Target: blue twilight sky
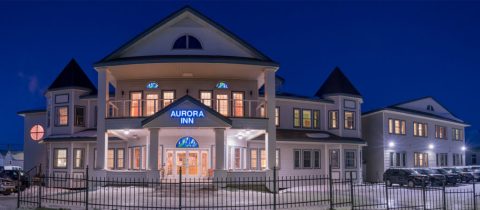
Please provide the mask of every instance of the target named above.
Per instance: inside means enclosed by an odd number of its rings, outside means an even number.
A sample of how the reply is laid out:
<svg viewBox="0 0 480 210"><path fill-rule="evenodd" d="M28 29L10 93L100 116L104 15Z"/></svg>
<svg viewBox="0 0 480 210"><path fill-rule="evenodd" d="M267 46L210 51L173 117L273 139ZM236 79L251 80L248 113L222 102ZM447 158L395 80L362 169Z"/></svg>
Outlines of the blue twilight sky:
<svg viewBox="0 0 480 210"><path fill-rule="evenodd" d="M91 65L136 35L171 13L188 4L227 28L279 63L281 67L278 73L286 79L284 90L304 95L313 95L333 68L339 66L364 96L363 111L423 96L433 96L454 113L472 125L468 132L468 140L479 137L480 114L477 107L480 103L479 91L480 47L480 2L450 2L416 1L400 2L360 1L320 2L306 1L226 2L202 1L184 2L131 2L119 1L88 2L78 1L68 3L58 2L0 2L0 70L3 74L0 79L4 100L0 101L2 135L0 145L9 143L22 144L23 119L15 114L18 110L45 107L44 91L71 58L75 57L95 84L97 76Z"/></svg>

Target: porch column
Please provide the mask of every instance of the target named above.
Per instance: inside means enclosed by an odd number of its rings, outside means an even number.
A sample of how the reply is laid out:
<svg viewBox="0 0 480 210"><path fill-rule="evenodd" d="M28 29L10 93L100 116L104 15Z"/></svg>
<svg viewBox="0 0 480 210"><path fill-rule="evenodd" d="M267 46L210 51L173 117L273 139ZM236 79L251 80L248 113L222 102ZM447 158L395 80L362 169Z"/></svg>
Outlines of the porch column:
<svg viewBox="0 0 480 210"><path fill-rule="evenodd" d="M150 144L149 142L149 169L153 171L158 171L158 159L159 139L159 128L149 128L149 134L150 132L149 140Z"/></svg>
<svg viewBox="0 0 480 210"><path fill-rule="evenodd" d="M104 170L106 169L107 158L108 142L108 137L105 126L105 121L107 105L107 102L109 98L109 88L107 69L103 68L98 68L98 81L97 114L97 158L96 163L97 169Z"/></svg>
<svg viewBox="0 0 480 210"><path fill-rule="evenodd" d="M266 103L266 115L268 119L266 137L265 146L267 157L267 170L270 170L274 168L276 164L276 137L275 114L275 109L276 105L275 100L276 93L275 86L275 73L276 69L268 68L270 69L265 69L264 73L264 77L265 82L264 86Z"/></svg>
<svg viewBox="0 0 480 210"><path fill-rule="evenodd" d="M224 177L226 176L225 163L225 145L226 143L225 128L216 128L214 129L215 133L215 167L214 176L217 177Z"/></svg>

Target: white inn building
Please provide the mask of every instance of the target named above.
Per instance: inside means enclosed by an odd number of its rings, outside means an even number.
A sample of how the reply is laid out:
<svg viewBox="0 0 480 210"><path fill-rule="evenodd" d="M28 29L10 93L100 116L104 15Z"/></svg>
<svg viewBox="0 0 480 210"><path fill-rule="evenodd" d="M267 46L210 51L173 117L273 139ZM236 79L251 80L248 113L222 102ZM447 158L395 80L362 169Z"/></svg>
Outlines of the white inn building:
<svg viewBox="0 0 480 210"><path fill-rule="evenodd" d="M64 68L45 93L46 103L45 109L18 112L24 119L25 170L41 164L43 171L57 175L70 174L82 176L88 166L92 175L102 177L177 178L181 170L183 177L228 177L267 176L277 166L279 175L319 175L328 173L328 166L332 165L332 175L338 178L349 177L351 172L354 179L360 179L362 172L362 148L367 145L362 136L361 106L363 101L362 96L338 68L333 71L314 96L304 97L277 91L285 80L276 76L280 65L223 27L191 8L187 7L172 14L94 64L98 77L98 84L94 86L74 59ZM420 122L437 122L449 129L456 128L463 130L464 124L455 120L441 120L434 119ZM438 148L443 140L454 150L464 144L450 139L434 141ZM411 137L411 129L407 129L411 141L431 141ZM436 110L443 110L438 104L432 103ZM377 122L380 131L384 122ZM411 124L409 114L404 117ZM397 148L401 148L401 143L397 142Z"/></svg>
<svg viewBox="0 0 480 210"><path fill-rule="evenodd" d="M461 166L465 165L465 142L464 131L469 125L454 115L432 97L426 97L401 103L363 113L362 117L363 129L363 138L367 140L368 146L364 148L365 153L366 169L366 180L371 181L382 181L383 177L383 172L387 169L393 167L444 167Z"/></svg>

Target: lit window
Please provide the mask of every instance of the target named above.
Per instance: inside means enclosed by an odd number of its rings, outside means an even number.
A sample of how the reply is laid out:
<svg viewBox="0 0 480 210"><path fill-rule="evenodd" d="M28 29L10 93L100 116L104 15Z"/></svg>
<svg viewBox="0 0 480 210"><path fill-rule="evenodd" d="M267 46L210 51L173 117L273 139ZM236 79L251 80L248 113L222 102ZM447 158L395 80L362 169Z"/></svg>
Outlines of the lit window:
<svg viewBox="0 0 480 210"><path fill-rule="evenodd" d="M329 127L330 129L334 129L338 128L338 111L329 111Z"/></svg>
<svg viewBox="0 0 480 210"><path fill-rule="evenodd" d="M414 167L428 167L428 153L421 153L415 152L414 155Z"/></svg>
<svg viewBox="0 0 480 210"><path fill-rule="evenodd" d="M234 167L232 168L237 169L241 169L241 148L234 148L233 151L234 155L233 159L234 163L233 165Z"/></svg>
<svg viewBox="0 0 480 210"><path fill-rule="evenodd" d="M233 103L233 116L236 117L243 117L244 115L244 93L242 92L234 92L232 93Z"/></svg>
<svg viewBox="0 0 480 210"><path fill-rule="evenodd" d="M137 117L142 116L142 108L141 104L142 100L142 92L131 92L130 95L130 116L133 117Z"/></svg>
<svg viewBox="0 0 480 210"><path fill-rule="evenodd" d="M54 168L60 168L58 169L67 168L67 149L54 149L54 159L53 157L54 163Z"/></svg>
<svg viewBox="0 0 480 210"><path fill-rule="evenodd" d="M294 121L294 127L300 127L300 120L301 122L300 117L301 119L300 113L300 109L295 108L293 109Z"/></svg>
<svg viewBox="0 0 480 210"><path fill-rule="evenodd" d="M116 157L116 161L117 165L116 168L119 169L123 169L125 167L124 163L125 153L124 155L125 151L124 149L117 149Z"/></svg>
<svg viewBox="0 0 480 210"><path fill-rule="evenodd" d="M228 89L228 83L224 81L221 81L217 83L215 87L218 89Z"/></svg>
<svg viewBox="0 0 480 210"><path fill-rule="evenodd" d="M427 137L427 133L428 133L427 129L427 125L426 123L422 123L414 122L414 136Z"/></svg>
<svg viewBox="0 0 480 210"><path fill-rule="evenodd" d="M302 110L302 127L307 128L311 128L312 126L312 111L310 110Z"/></svg>
<svg viewBox="0 0 480 210"><path fill-rule="evenodd" d="M175 42L172 49L202 49L202 46L199 40L196 38L190 35L186 35L179 37Z"/></svg>
<svg viewBox="0 0 480 210"><path fill-rule="evenodd" d="M80 169L84 167L84 150L82 149L75 149L73 150L74 158L74 168L76 169Z"/></svg>
<svg viewBox="0 0 480 210"><path fill-rule="evenodd" d="M266 153L265 149L261 149L263 150L260 150L261 161L261 165L260 165L262 170L265 169L266 169L267 165Z"/></svg>
<svg viewBox="0 0 480 210"><path fill-rule="evenodd" d="M85 126L85 116L84 118L85 112L85 107L82 107L79 106L75 107L75 125L78 126Z"/></svg>
<svg viewBox="0 0 480 210"><path fill-rule="evenodd" d="M158 111L158 94L147 94L146 97L146 115L148 116L152 115Z"/></svg>
<svg viewBox="0 0 480 210"><path fill-rule="evenodd" d="M251 149L250 154L250 169L255 170L259 168L257 168L258 162L257 164L258 159L257 156L258 154L257 149Z"/></svg>
<svg viewBox="0 0 480 210"><path fill-rule="evenodd" d="M173 91L162 91L163 107L165 107L172 103L175 98L175 92Z"/></svg>
<svg viewBox="0 0 480 210"><path fill-rule="evenodd" d="M316 110L314 110L313 115L313 128L320 128L320 111Z"/></svg>
<svg viewBox="0 0 480 210"><path fill-rule="evenodd" d="M115 153L114 155L115 150L113 149L108 149L107 161L107 165L108 169L112 169L111 170L115 168L114 164L115 162Z"/></svg>
<svg viewBox="0 0 480 210"><path fill-rule="evenodd" d="M389 119L388 122L388 130L390 134L406 135L406 125L405 120L391 119Z"/></svg>
<svg viewBox="0 0 480 210"><path fill-rule="evenodd" d="M344 128L347 129L351 129L349 130L355 129L355 113L350 111L345 111L344 114Z"/></svg>
<svg viewBox="0 0 480 210"><path fill-rule="evenodd" d="M229 110L228 101L228 95L226 94L217 94L216 97L216 111L225 116L228 116L228 108Z"/></svg>
<svg viewBox="0 0 480 210"><path fill-rule="evenodd" d="M68 107L56 107L56 126L67 126L68 124Z"/></svg>
<svg viewBox="0 0 480 210"><path fill-rule="evenodd" d="M440 126L436 125L435 128L435 137L438 139L446 139L446 128L444 126Z"/></svg>
<svg viewBox="0 0 480 210"><path fill-rule="evenodd" d="M212 91L200 91L200 99L201 101L205 106L212 107Z"/></svg>
<svg viewBox="0 0 480 210"><path fill-rule="evenodd" d="M280 125L280 118L279 120L280 111L279 109L281 108L277 107L275 109L275 125L278 126Z"/></svg>
<svg viewBox="0 0 480 210"><path fill-rule="evenodd" d="M38 125L34 125L30 130L30 136L33 140L37 141L42 139L45 133L43 126L36 124Z"/></svg>
<svg viewBox="0 0 480 210"><path fill-rule="evenodd" d="M130 165L131 169L136 170L145 169L146 164L145 157L146 159L145 148L144 146L136 146L138 147L133 147L129 148L130 160Z"/></svg>

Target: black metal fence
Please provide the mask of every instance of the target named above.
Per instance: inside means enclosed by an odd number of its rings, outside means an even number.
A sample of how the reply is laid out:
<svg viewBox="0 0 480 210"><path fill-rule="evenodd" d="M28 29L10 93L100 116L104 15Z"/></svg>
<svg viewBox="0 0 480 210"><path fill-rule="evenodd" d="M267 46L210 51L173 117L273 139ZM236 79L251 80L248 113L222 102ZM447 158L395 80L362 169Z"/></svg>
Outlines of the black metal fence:
<svg viewBox="0 0 480 210"><path fill-rule="evenodd" d="M319 209L334 209L340 207L355 209L433 209L446 210L475 209L480 208L477 203L480 193L475 191L475 183L462 184L456 187L435 187L425 186L412 188L395 186L388 186L382 183L359 183L355 180L349 179L333 179L329 176L291 176L285 177L277 176L274 169L273 175L264 177L222 178L184 178L180 176L176 179L158 179L154 180L126 178L99 178L89 177L87 168L85 177L63 176L43 176L31 180L32 186L18 193L18 207L45 207L79 209L259 209L296 208L304 206L314 206Z"/></svg>

